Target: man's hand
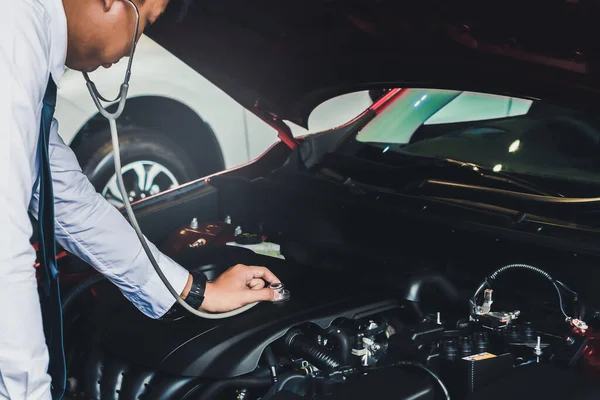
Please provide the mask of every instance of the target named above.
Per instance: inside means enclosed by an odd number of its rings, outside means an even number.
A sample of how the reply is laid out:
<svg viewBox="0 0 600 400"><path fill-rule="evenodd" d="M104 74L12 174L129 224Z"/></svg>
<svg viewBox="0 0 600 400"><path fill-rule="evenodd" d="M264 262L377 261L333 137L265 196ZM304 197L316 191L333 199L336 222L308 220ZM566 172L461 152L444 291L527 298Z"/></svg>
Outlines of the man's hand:
<svg viewBox="0 0 600 400"><path fill-rule="evenodd" d="M257 301L272 301L277 299L277 293L265 286L265 281L269 283L281 282L268 268L257 266L248 266L239 264L230 268L212 282L207 282L203 302L199 310L210 312L227 312Z"/></svg>

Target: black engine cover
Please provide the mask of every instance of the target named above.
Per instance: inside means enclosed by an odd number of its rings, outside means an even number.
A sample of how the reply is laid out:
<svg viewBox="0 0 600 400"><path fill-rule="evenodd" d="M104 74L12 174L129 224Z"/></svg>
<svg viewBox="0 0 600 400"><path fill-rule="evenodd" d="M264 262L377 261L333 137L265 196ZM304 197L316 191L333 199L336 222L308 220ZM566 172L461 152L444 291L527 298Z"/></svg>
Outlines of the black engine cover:
<svg viewBox="0 0 600 400"><path fill-rule="evenodd" d="M360 318L400 306L400 292L391 286L371 285L366 282L366 276L358 276L297 266L281 260L261 256L258 265L266 265L272 270L291 292L291 299L282 303L262 303L244 313L227 319L217 320L202 319L191 315L176 321L154 320L145 316L132 305L122 298L117 306L112 305L110 318L104 325L100 345L104 350L132 363L178 376L217 378L233 377L251 372L256 368L265 347L282 336L293 326L307 322L312 322L327 328L337 317ZM224 266L213 265L208 268L223 270Z"/></svg>
<svg viewBox="0 0 600 400"><path fill-rule="evenodd" d="M362 375L351 377L348 381L331 388L329 393L312 397L312 400L353 400L376 399L413 400L435 400L434 382L422 373L405 369L393 368L388 368L375 371ZM298 395L290 391L284 390L272 397L272 400L304 400L307 398Z"/></svg>

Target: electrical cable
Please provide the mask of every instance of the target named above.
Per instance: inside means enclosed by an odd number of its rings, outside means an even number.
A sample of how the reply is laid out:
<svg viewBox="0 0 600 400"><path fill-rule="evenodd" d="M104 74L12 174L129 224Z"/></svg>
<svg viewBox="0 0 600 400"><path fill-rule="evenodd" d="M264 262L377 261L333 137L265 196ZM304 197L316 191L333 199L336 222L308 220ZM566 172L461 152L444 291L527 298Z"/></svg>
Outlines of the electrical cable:
<svg viewBox="0 0 600 400"><path fill-rule="evenodd" d="M131 0L126 1L134 8L136 16L136 22L131 53L124 81L120 89L120 93L114 101L118 101L118 106L116 111L112 113L102 106L101 101L108 101L100 95L95 85L91 80L86 73L83 73L91 96L101 115L105 117L109 123L114 155L113 157L118 186L131 224L138 237L141 244L153 267L163 283L174 298L185 310L196 316L207 319L222 319L232 317L242 313L257 305L259 302L251 303L237 309L228 312L220 313L209 313L200 311L195 309L186 303L172 286L160 268L150 249L134 214L125 189L122 175L120 153L116 121L123 111L125 106L131 73L131 66L136 44L139 25L139 12L136 6Z"/></svg>
<svg viewBox="0 0 600 400"><path fill-rule="evenodd" d="M554 281L566 292L572 296L573 304L573 310L575 318L580 319L580 320L584 318L586 309L585 305L580 301L578 293L570 288L562 282L558 280Z"/></svg>
<svg viewBox="0 0 600 400"><path fill-rule="evenodd" d="M567 286L567 285L562 282L558 280L554 281L559 285L566 291L570 293L574 298L576 301L578 298L578 293L573 290Z"/></svg>
<svg viewBox="0 0 600 400"><path fill-rule="evenodd" d="M576 299L578 294L559 281L555 280L546 272L539 268L525 264L511 264L500 268L494 272L488 277L485 280L477 289L472 299L473 305L477 305L477 298L482 291L487 287L491 287L490 281L496 280L498 276L507 271L513 269L525 269L539 274L551 282L557 292L559 299L559 308L567 320L573 319L564 311L563 298L559 285L572 294Z"/></svg>
<svg viewBox="0 0 600 400"><path fill-rule="evenodd" d="M557 292L559 299L559 306L562 313L567 319L572 318L565 312L564 308L562 296L561 292L558 286L554 281L553 283L555 288Z"/></svg>

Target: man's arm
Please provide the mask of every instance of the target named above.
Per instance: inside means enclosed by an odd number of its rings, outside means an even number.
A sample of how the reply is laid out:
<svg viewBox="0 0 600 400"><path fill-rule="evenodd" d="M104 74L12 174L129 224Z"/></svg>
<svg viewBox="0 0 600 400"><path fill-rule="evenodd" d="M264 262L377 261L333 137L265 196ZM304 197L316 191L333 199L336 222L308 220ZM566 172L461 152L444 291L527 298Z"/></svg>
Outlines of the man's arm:
<svg viewBox="0 0 600 400"><path fill-rule="evenodd" d="M91 265L117 285L126 298L145 314L153 318L161 317L176 301L165 286L152 266L133 229L121 213L98 193L83 173L73 152L57 134L58 122L54 120L52 126L50 137L50 156L55 202L55 220L57 241L68 251L76 255ZM189 272L158 250L152 243L148 243L161 269L175 290L183 295L190 279ZM31 204L32 214L37 215L39 193L36 187Z"/></svg>
<svg viewBox="0 0 600 400"><path fill-rule="evenodd" d="M57 134L58 123L53 121L50 137L50 157L55 198L55 219L57 240L64 248L92 265L120 288L123 294L144 313L153 318L161 317L176 301L158 276L142 247L135 232L121 213L98 193L83 173L73 152ZM275 282L279 279L265 267L238 265L223 273L216 281L206 283L205 298L200 309L209 312L226 312L256 301L270 301L275 299L274 291L263 287L264 281ZM192 285L192 278L188 271L160 252L152 243L148 243L161 269L175 290L185 299ZM31 206L32 213L37 216L38 192L34 190Z"/></svg>

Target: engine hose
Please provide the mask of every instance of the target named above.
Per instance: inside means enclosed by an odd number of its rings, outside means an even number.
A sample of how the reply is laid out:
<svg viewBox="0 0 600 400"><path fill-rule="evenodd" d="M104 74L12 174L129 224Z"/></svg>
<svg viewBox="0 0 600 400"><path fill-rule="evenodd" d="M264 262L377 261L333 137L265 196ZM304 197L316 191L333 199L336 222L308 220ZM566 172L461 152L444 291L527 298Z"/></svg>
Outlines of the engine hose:
<svg viewBox="0 0 600 400"><path fill-rule="evenodd" d="M98 274L90 277L81 282L70 291L66 296L63 301L62 306L62 312L66 315L74 301L80 295L95 284L107 278L103 274Z"/></svg>
<svg viewBox="0 0 600 400"><path fill-rule="evenodd" d="M269 346L267 346L264 351L264 356L265 360L269 367L277 364L276 358L272 348Z"/></svg>
<svg viewBox="0 0 600 400"><path fill-rule="evenodd" d="M490 274L478 288L475 293L472 299L474 305L477 304L477 298L482 291L487 287L492 287L490 282L498 278L498 276L509 270L516 269L523 269L535 272L551 282L553 285L559 297L559 306L562 313L567 319L571 318L564 309L562 294L559 285L576 297L577 293L573 291L561 282L555 280L545 271L539 268L525 264L511 264L502 267Z"/></svg>
<svg viewBox="0 0 600 400"><path fill-rule="evenodd" d="M440 290L450 302L455 302L458 300L459 296L457 288L444 276L438 272L429 272L427 273L417 274L412 276L405 295L406 300L416 303L420 303L424 287L430 286Z"/></svg>
<svg viewBox="0 0 600 400"><path fill-rule="evenodd" d="M457 288L444 276L438 272L427 272L413 275L407 287L404 299L409 301L410 306L420 320L425 316L421 308L421 301L423 294L425 288L429 287L437 289L444 295L449 302L454 303L458 300L459 297Z"/></svg>
<svg viewBox="0 0 600 400"><path fill-rule="evenodd" d="M322 370L331 371L339 368L343 363L339 360L327 350L317 344L310 341L298 330L294 330L287 334L285 341L291 353L295 356L303 358L317 367Z"/></svg>
<svg viewBox="0 0 600 400"><path fill-rule="evenodd" d="M308 379L307 375L299 373L289 373L282 376L279 382L271 386L264 396L260 399L264 400L268 400L277 393L281 392L288 383L294 380L303 380Z"/></svg>
<svg viewBox="0 0 600 400"><path fill-rule="evenodd" d="M351 344L350 339L346 333L337 327L332 325L326 330L326 335L332 337L336 339L339 345L340 349L339 354L340 352L340 359L341 363L345 364L348 360L351 354Z"/></svg>
<svg viewBox="0 0 600 400"><path fill-rule="evenodd" d="M267 346L264 351L264 357L267 364L271 373L272 383L277 383L278 379L277 375L277 371L278 363L274 353L271 347L272 346Z"/></svg>

